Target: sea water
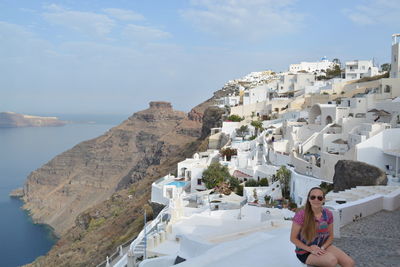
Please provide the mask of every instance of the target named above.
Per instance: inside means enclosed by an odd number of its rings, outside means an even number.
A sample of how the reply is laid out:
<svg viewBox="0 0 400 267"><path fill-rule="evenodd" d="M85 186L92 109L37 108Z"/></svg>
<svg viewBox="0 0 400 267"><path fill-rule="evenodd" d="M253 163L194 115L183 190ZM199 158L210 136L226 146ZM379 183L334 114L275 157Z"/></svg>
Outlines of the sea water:
<svg viewBox="0 0 400 267"><path fill-rule="evenodd" d="M38 257L47 253L56 241L50 228L43 225L33 224L28 214L21 207L23 203L18 199L9 197L10 191L23 186L24 182L31 171L37 169L57 155L83 141L99 136L123 120L122 116L115 116L113 120L102 121L100 125L92 119L90 124L70 124L60 127L18 128L0 128L0 256L0 266L14 267L29 263ZM82 121L87 120L87 116Z"/></svg>

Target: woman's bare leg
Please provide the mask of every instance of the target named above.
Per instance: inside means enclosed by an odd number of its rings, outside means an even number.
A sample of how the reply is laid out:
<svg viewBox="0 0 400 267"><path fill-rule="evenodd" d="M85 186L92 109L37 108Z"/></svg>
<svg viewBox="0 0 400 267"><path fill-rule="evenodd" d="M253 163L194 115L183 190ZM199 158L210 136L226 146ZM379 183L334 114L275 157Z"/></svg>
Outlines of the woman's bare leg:
<svg viewBox="0 0 400 267"><path fill-rule="evenodd" d="M333 245L332 245L327 248L327 252L329 252L333 254L336 258L338 261L339 265L340 265L343 267L354 267L355 265L355 264L354 260L343 251Z"/></svg>
<svg viewBox="0 0 400 267"><path fill-rule="evenodd" d="M334 254L333 254L329 252L324 253L326 254L320 255L314 255L310 254L307 259L306 262L306 264L315 266L326 267L336 267L336 266L338 263L338 261Z"/></svg>

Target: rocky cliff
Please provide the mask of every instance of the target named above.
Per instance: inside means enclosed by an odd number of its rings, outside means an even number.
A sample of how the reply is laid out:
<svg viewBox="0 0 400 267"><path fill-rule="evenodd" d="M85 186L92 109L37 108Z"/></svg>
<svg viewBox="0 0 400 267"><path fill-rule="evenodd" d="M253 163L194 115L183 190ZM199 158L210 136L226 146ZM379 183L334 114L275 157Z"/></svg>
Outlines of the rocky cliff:
<svg viewBox="0 0 400 267"><path fill-rule="evenodd" d="M56 117L44 117L28 115L19 114L12 112L0 112L0 128L4 128L25 127L33 127L56 126L62 126L66 124L66 122L60 120Z"/></svg>
<svg viewBox="0 0 400 267"><path fill-rule="evenodd" d="M151 102L148 109L134 114L121 124L111 129L100 137L80 143L71 149L59 155L43 166L29 175L23 190L24 208L30 211L34 221L48 224L53 227L60 238L47 255L38 258L29 266L95 266L104 260L106 256L112 254L119 245L135 237L143 227L143 212L146 208L150 220L152 215L148 202L150 198L151 183L169 173L176 171L176 164L198 151L207 150L207 138L211 128L220 126L223 111L214 107L215 99L227 93L220 90L215 93L213 97L193 108L188 114L173 110L171 104L166 102Z"/></svg>
<svg viewBox="0 0 400 267"><path fill-rule="evenodd" d="M166 102L151 102L150 107L146 110L135 113L120 125L111 129L100 137L80 143L71 149L59 155L43 166L30 174L24 186L24 208L29 210L35 222L46 223L55 229L56 234L61 235L74 225L76 217L85 210L104 201L117 191L126 188L148 176L160 177L167 174L158 172L154 167L162 164L170 158L174 158L181 153L185 146L197 140L201 135L202 123L201 119L195 120L183 112L173 110L171 104ZM202 114L202 110L200 109L194 112Z"/></svg>
<svg viewBox="0 0 400 267"><path fill-rule="evenodd" d="M159 165L152 166L145 177L129 186L114 193L106 200L86 210L78 215L74 222L74 226L66 231L45 257L40 257L27 266L33 267L54 266L95 266L104 261L107 255L110 256L122 244L133 238L142 230L144 221L144 209L147 213L147 222L153 218L152 209L149 204L151 188L151 183L158 179L160 174L166 174L175 170L177 163L186 157L190 157L197 151L201 150L203 145L206 141L199 140L184 145L178 154L169 157Z"/></svg>

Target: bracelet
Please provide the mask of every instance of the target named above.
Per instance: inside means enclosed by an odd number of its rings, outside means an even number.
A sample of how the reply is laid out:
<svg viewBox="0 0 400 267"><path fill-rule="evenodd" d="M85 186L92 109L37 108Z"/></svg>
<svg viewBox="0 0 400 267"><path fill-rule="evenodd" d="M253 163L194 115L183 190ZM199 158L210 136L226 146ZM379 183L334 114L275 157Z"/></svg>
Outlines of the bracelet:
<svg viewBox="0 0 400 267"><path fill-rule="evenodd" d="M325 247L323 246L320 247L322 248L320 249L325 250Z"/></svg>

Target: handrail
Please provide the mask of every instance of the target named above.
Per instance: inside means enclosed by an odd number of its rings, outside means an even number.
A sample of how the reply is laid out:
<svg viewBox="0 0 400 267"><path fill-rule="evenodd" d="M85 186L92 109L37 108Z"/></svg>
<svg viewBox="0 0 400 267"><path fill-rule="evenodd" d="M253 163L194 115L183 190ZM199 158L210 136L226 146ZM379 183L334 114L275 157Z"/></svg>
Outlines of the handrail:
<svg viewBox="0 0 400 267"><path fill-rule="evenodd" d="M153 228L157 224L158 224L161 219L162 215L169 209L169 206L167 206L163 208L163 209L154 220L153 220L147 225L142 230L138 235L135 240L131 243L130 248L132 250L134 250L137 244L141 242L141 241L144 236L144 231L146 228L146 232L149 233Z"/></svg>
<svg viewBox="0 0 400 267"><path fill-rule="evenodd" d="M107 256L106 260L95 266L98 267L103 267L107 266L107 263L109 263L118 257L120 254L121 249L125 248L130 245L132 241L136 239L136 237L127 241L118 247L114 253L109 256Z"/></svg>
<svg viewBox="0 0 400 267"><path fill-rule="evenodd" d="M170 206L166 206L160 212L154 220L147 224L135 238L131 239L123 244L119 246L115 252L109 256L106 257L106 260L97 265L96 267L106 267L111 261L116 259L120 254L121 248L125 248L125 247L129 246L129 250L133 251L136 247L142 240L144 236L144 231L145 227L148 234L159 222L164 214L168 211L169 207ZM123 257L122 255L121 260Z"/></svg>
<svg viewBox="0 0 400 267"><path fill-rule="evenodd" d="M304 148L306 145L307 144L316 138L316 136L320 133L315 132L301 144L303 152L304 150Z"/></svg>

